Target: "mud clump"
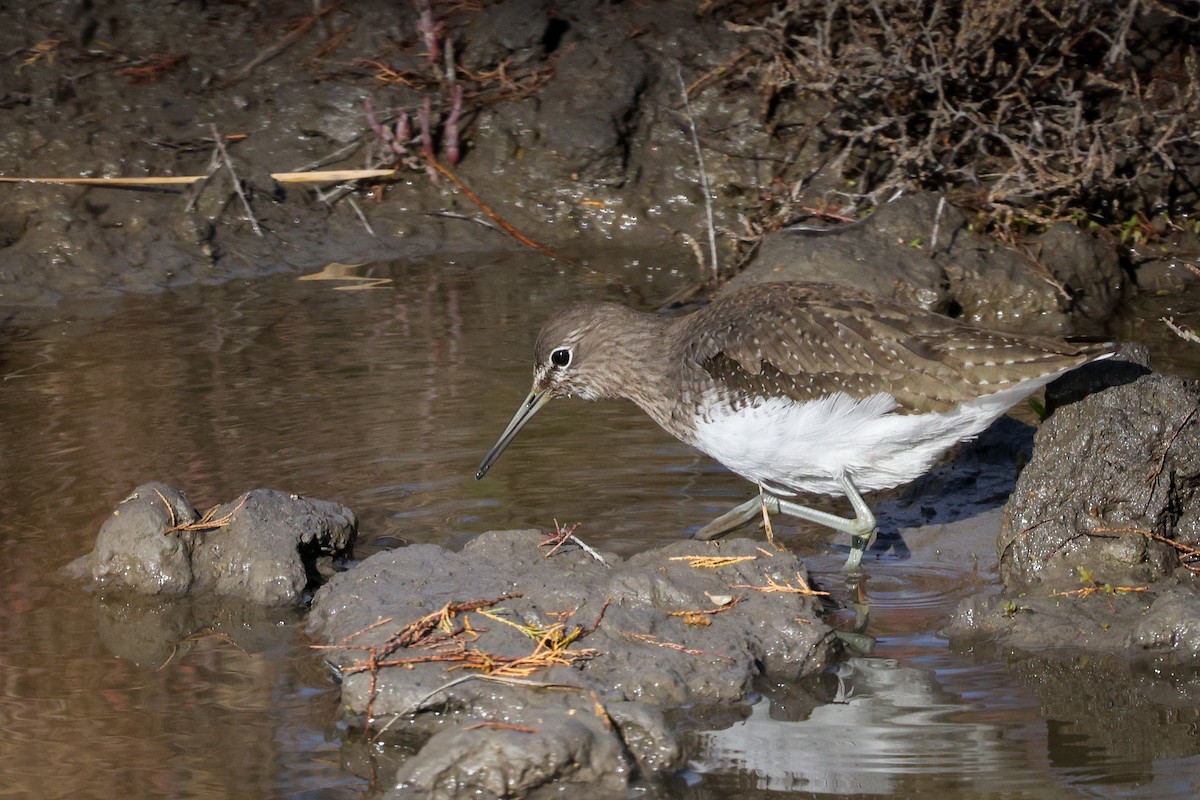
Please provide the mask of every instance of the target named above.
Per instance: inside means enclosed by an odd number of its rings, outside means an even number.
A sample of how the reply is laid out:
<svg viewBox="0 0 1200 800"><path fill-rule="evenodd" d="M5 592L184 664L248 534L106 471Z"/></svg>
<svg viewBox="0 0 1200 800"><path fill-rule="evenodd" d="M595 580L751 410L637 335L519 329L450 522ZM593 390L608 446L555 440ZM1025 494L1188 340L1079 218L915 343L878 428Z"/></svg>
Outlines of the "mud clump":
<svg viewBox="0 0 1200 800"><path fill-rule="evenodd" d="M1195 621L1200 599L1196 541L1200 539L1200 385L1172 376L1151 374L1105 390L1056 411L1037 432L1033 454L1005 508L998 548L1002 594L969 598L961 604L946 632L961 643L983 642L1027 649L1065 646L1112 651L1169 663L1200 664L1200 627Z"/></svg>
<svg viewBox="0 0 1200 800"><path fill-rule="evenodd" d="M792 554L770 552L745 539L715 543L683 542L623 559L602 553L603 562L570 544L546 559L536 530L483 533L457 554L433 545L417 545L371 556L349 572L336 575L314 596L309 628L342 678L343 704L370 724L421 742L419 752L401 767L399 786L445 798L481 792L486 796L514 796L553 780L622 796L631 777L667 774L682 765L683 752L663 710L745 701L760 676L787 682L816 674L832 662L837 644L829 627L818 618L819 596L807 588L807 569Z"/></svg>
<svg viewBox="0 0 1200 800"><path fill-rule="evenodd" d="M266 489L253 490L200 516L180 491L161 483L148 483L140 486L121 502L101 528L94 549L68 567L69 574L91 580L96 586L110 592L128 592L151 596L218 595L264 606L298 604L319 573L320 560L349 556L358 529L354 514L342 505Z"/></svg>

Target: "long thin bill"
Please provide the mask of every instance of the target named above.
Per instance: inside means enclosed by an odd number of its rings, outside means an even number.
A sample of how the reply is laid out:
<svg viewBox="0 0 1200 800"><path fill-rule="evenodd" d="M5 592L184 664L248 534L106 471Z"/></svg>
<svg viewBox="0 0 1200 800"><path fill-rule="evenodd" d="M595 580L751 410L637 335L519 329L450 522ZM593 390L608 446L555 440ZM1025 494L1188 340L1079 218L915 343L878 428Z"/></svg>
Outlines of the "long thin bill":
<svg viewBox="0 0 1200 800"><path fill-rule="evenodd" d="M548 391L539 392L531 391L519 408L495 444L489 451L483 460L476 474L476 480L482 479L494 463L529 420L550 400L551 396Z"/></svg>

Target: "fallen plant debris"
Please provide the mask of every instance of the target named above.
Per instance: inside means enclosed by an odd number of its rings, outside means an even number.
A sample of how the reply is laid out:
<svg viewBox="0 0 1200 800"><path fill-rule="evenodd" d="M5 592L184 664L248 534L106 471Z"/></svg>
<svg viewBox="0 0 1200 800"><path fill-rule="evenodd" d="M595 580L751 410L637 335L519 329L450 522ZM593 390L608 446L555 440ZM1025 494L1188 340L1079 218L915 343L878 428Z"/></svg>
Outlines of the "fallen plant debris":
<svg viewBox="0 0 1200 800"><path fill-rule="evenodd" d="M578 541L574 536L574 531L578 529L582 523L577 522L569 526L561 526L556 518L552 521L555 529L553 533L548 533L541 543L539 543L539 547L543 547L550 546L551 548L544 556L548 558L556 552L566 541L574 539Z"/></svg>
<svg viewBox="0 0 1200 800"><path fill-rule="evenodd" d="M723 660L734 661L731 656L687 647L677 643L663 640L651 634L643 634L623 629L622 633L637 641L660 647L676 650L692 656L707 656Z"/></svg>
<svg viewBox="0 0 1200 800"><path fill-rule="evenodd" d="M536 672L556 665L573 666L599 655L596 650L584 648L569 649L573 644L594 632L600 621L599 616L592 627L568 626L563 620L547 626L518 624L504 618L497 613L484 611L507 600L522 597L521 593L507 593L494 598L459 602L448 602L440 609L402 626L378 644L355 644L353 640L392 621L382 620L350 634L334 645L312 645L313 649L365 651L367 655L341 668L342 675L369 672L371 684L366 714L366 726L371 726L379 670L393 667L410 667L417 664L444 663L449 670L472 669L495 678L525 678ZM468 646L479 637L467 614L476 612L487 619L513 627L536 643L531 653L518 656L504 656ZM400 651L422 651L414 655L396 656Z"/></svg>
<svg viewBox="0 0 1200 800"><path fill-rule="evenodd" d="M1148 586L1131 587L1127 586L1113 586L1109 584L1097 584L1077 589L1051 592L1051 596L1084 598L1094 594L1101 593L1111 595L1118 595L1150 591Z"/></svg>
<svg viewBox="0 0 1200 800"><path fill-rule="evenodd" d="M743 588L766 593L790 593L808 596L829 596L829 592L813 590L801 574L797 573L795 579L797 586L787 582L781 583L768 575L767 580L767 585L761 586L746 584L732 584L729 588Z"/></svg>
<svg viewBox="0 0 1200 800"><path fill-rule="evenodd" d="M127 78L136 85L142 85L158 81L167 73L180 66L188 56L182 55L154 54L125 67L118 68L114 73Z"/></svg>
<svg viewBox="0 0 1200 800"><path fill-rule="evenodd" d="M185 175L181 176L112 177L106 178L39 177L12 177L0 176L0 182L7 183L60 184L65 185L86 185L120 187L191 185L206 179L208 175Z"/></svg>
<svg viewBox="0 0 1200 800"><path fill-rule="evenodd" d="M742 594L731 598L711 609L688 610L682 611L668 612L668 616L675 617L681 617L686 624L693 625L711 625L711 616L730 610L739 603L746 599L746 595Z"/></svg>
<svg viewBox="0 0 1200 800"><path fill-rule="evenodd" d="M551 550L546 553L544 557L548 558L556 553L568 539L573 542L600 564L608 566L607 562L601 554L573 533L582 525L578 522L566 528L559 525L558 520L554 519L555 532L547 534L543 541L539 543L539 547L551 546Z"/></svg>
<svg viewBox="0 0 1200 800"><path fill-rule="evenodd" d="M732 557L722 556L677 556L667 559L671 561L684 561L690 566L697 569L718 569L740 563L757 560L756 556L736 556Z"/></svg>
<svg viewBox="0 0 1200 800"><path fill-rule="evenodd" d="M158 488L153 489L170 515L170 522L162 531L163 535L180 532L209 531L227 526L246 503L249 497L249 493L244 493L235 507L219 518L214 517L221 505L217 505L210 508L198 519L187 523L178 523L174 508Z"/></svg>
<svg viewBox="0 0 1200 800"><path fill-rule="evenodd" d="M364 291L384 288L394 282L391 277L372 277L353 274L357 270L367 266L367 262L352 264L345 264L337 262L327 264L318 272L300 276L299 281L330 281L347 282L347 284L332 287L336 291Z"/></svg>

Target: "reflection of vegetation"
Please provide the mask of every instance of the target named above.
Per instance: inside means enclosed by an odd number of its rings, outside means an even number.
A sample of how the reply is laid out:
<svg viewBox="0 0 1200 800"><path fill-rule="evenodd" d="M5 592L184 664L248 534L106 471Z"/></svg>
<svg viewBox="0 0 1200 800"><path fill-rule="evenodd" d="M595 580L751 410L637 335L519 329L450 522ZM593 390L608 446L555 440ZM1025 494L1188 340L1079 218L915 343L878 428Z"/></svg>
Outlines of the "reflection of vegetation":
<svg viewBox="0 0 1200 800"><path fill-rule="evenodd" d="M1078 209L1105 224L1120 224L1139 211L1180 213L1195 204L1194 179L1190 184L1184 170L1197 164L1194 132L1200 125L1200 67L1192 37L1197 22L1162 3L992 0L904 3L869 0L793 0L786 4L738 3L735 15L750 52L727 72L726 83L755 87L763 95L763 115L778 139L795 141L794 152L815 139L824 152L822 163L767 200L765 216L781 225L796 215L801 195L820 170L844 182L835 195L851 210L872 207L901 191L923 188L952 192L956 201L982 210L994 224L1044 223L1078 216ZM787 103L806 96L821 101L823 115L803 125L784 118ZM729 13L729 2L710 5Z"/></svg>

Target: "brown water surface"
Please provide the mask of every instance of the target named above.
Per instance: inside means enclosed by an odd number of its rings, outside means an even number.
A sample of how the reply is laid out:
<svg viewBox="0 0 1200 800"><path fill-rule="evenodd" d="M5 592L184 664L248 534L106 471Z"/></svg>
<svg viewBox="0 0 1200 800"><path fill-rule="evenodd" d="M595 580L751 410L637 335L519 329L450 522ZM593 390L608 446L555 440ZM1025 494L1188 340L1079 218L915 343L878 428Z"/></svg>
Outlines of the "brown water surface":
<svg viewBox="0 0 1200 800"><path fill-rule="evenodd" d="M90 594L58 573L67 562L88 550L106 514L137 484L154 479L178 486L201 509L260 485L340 501L359 513L361 534L357 557L410 542L458 543L485 529L583 522L579 532L590 544L626 554L676 540L749 494L747 485L668 437L628 404L555 403L541 413L481 483L472 479L477 464L528 388L532 338L550 310L579 296L620 296L602 282L532 260L478 258L369 266L358 272L392 279L374 290L342 291L339 283L283 278L124 299L105 319L54 323L0 341L0 797L356 797L386 788L394 754L355 745L338 717L337 691L302 635L300 613L280 612L257 618L230 609L223 635L193 637L163 654L129 640L154 614L134 604ZM874 655L855 658L827 677L836 701L813 709L789 703L788 687L766 686L741 720L699 735L692 770L657 790L674 797L911 796L949 798L1102 796L1193 797L1200 788L1196 714L1180 708L1179 697L1194 696L1200 677L1135 671L1105 659L1067 661L953 652L935 633L960 598L991 589L995 508L979 515L980 541L941 547L935 532L912 535L908 560L880 559L869 568L870 632L879 641ZM827 536L800 534L784 523L781 533L844 593ZM1187 346L1158 334L1171 368L1200 374ZM647 298L664 297L678 284L675 276L651 272L637 288ZM1195 301L1176 298L1164 313L1195 314Z"/></svg>

